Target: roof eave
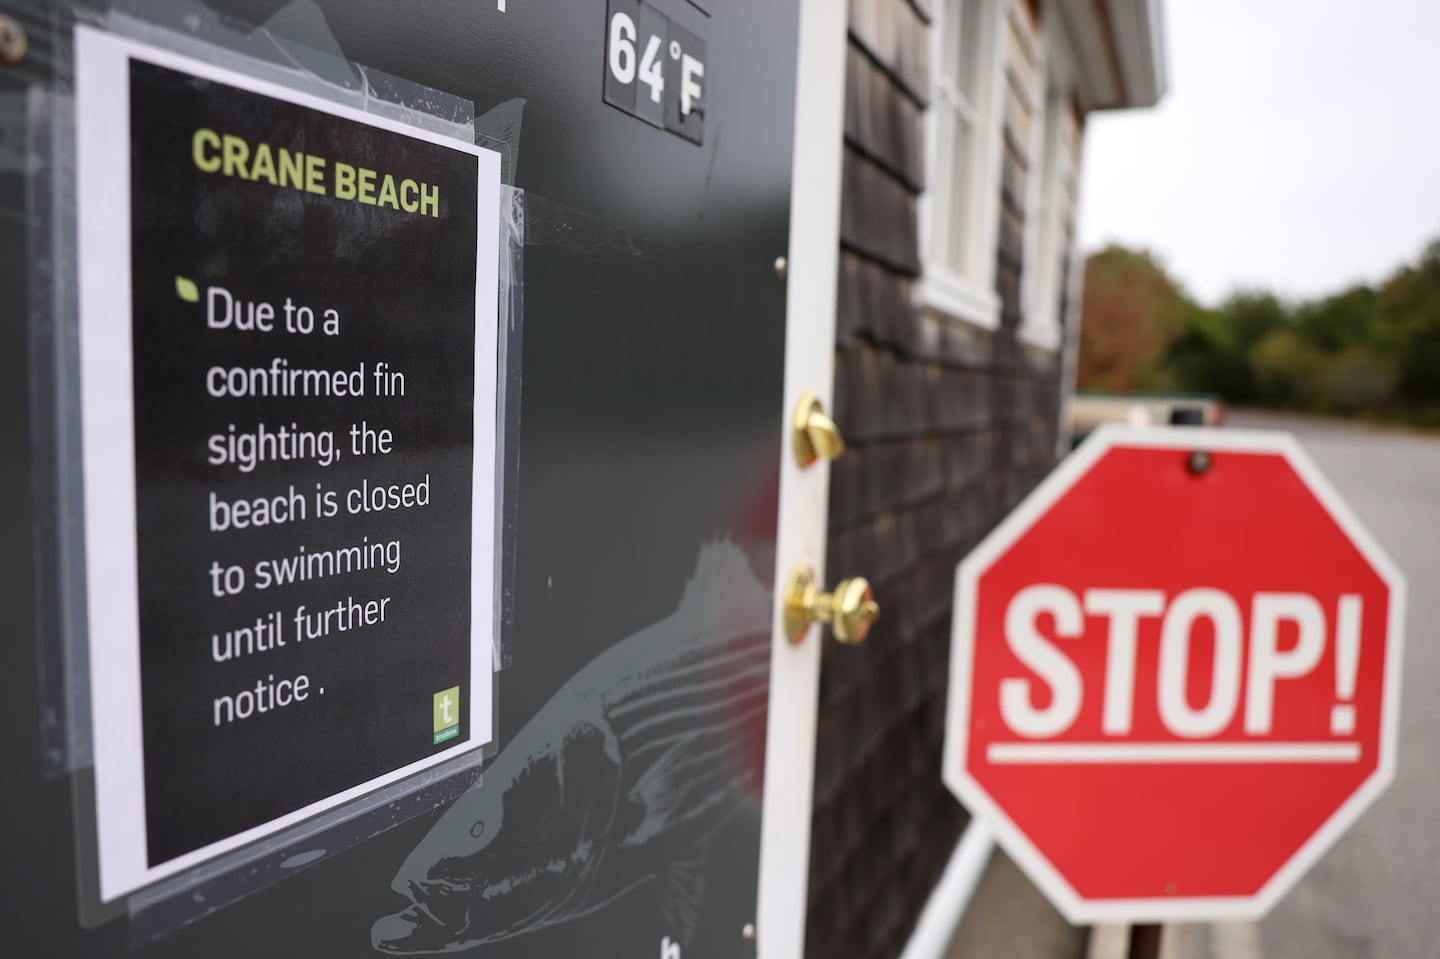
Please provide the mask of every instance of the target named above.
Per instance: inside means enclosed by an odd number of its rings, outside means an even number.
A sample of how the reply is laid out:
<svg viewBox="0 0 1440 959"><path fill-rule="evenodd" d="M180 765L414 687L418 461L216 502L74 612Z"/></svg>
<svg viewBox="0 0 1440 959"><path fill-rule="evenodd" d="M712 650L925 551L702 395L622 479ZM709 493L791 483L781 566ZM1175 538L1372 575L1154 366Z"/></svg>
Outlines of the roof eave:
<svg viewBox="0 0 1440 959"><path fill-rule="evenodd" d="M1168 81L1163 16L1161 0L1107 0L1110 25L1117 56L1123 76L1124 101L1114 105L1121 108L1140 108L1154 106L1165 93Z"/></svg>
<svg viewBox="0 0 1440 959"><path fill-rule="evenodd" d="M1145 108L1155 105L1164 93L1167 83L1163 19L1160 0L1072 0L1055 5L1076 53L1080 103L1085 110Z"/></svg>

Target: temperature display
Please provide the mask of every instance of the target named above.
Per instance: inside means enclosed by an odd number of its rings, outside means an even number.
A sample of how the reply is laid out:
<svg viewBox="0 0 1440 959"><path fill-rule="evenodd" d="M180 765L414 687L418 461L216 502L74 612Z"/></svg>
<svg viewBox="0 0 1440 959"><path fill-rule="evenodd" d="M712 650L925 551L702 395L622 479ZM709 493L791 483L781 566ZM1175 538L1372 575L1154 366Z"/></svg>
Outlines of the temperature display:
<svg viewBox="0 0 1440 959"><path fill-rule="evenodd" d="M704 98L706 67L706 43L642 0L610 0L607 19L605 101L633 116L699 144L703 142Z"/></svg>

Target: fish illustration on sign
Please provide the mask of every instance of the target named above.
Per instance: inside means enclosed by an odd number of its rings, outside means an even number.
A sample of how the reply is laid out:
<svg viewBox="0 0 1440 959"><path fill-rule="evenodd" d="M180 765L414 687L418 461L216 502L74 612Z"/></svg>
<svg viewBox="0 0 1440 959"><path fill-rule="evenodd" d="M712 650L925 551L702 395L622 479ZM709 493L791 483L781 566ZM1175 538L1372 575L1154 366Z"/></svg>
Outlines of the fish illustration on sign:
<svg viewBox="0 0 1440 959"><path fill-rule="evenodd" d="M567 682L486 769L483 780L448 809L401 865L391 887L411 901L406 908L373 923L373 948L392 954L451 952L495 942L588 915L647 883L662 883L667 926L688 944L703 896L708 839L737 812L760 803L771 633L771 597L736 544L721 541L704 546L677 612L610 647Z"/></svg>

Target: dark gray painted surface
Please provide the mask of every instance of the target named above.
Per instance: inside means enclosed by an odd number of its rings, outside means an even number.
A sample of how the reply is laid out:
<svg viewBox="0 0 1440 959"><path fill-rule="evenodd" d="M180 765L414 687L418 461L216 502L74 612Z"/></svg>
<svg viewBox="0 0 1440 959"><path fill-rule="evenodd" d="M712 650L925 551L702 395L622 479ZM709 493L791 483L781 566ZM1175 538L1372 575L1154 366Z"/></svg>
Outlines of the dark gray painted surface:
<svg viewBox="0 0 1440 959"><path fill-rule="evenodd" d="M657 0L657 8L707 42L705 142L701 148L602 103L605 0L510 0L505 15L491 2L321 2L330 31L347 59L475 102L477 115L516 97L526 100L516 184L528 192L523 406L512 666L499 678L499 756L477 792L341 853L133 953L141 957L376 956L372 941L407 948L454 949L491 937L475 956L658 956L665 936L684 942L684 958L754 955L739 931L754 915L768 666L769 584L773 581L785 295L772 263L787 250L797 3L729 0L708 17L684 0ZM0 758L6 771L0 799L0 941L5 955L105 957L133 952L124 918L84 931L77 923L70 780L41 776L36 634L35 537L26 316L28 261L23 177L0 173L0 600L9 614L0 656ZM486 885L574 852L586 840L603 862L494 905ZM34 27L26 68L0 71L0 95L13 95L35 75L48 75L47 5L3 3ZM666 844L638 850L634 819L663 811ZM239 0L214 5L245 22L266 21L282 4ZM473 823L489 815L485 836L486 844L471 840ZM592 816L609 816L614 829L596 830Z"/></svg>

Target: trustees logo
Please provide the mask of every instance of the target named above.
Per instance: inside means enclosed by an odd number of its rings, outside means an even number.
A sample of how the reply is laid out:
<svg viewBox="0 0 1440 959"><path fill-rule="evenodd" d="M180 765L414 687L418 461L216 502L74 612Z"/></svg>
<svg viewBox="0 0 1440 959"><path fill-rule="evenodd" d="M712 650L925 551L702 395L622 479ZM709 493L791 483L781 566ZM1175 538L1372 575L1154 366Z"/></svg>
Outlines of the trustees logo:
<svg viewBox="0 0 1440 959"><path fill-rule="evenodd" d="M440 744L459 735L460 687L457 686L435 693L433 697L433 744Z"/></svg>

